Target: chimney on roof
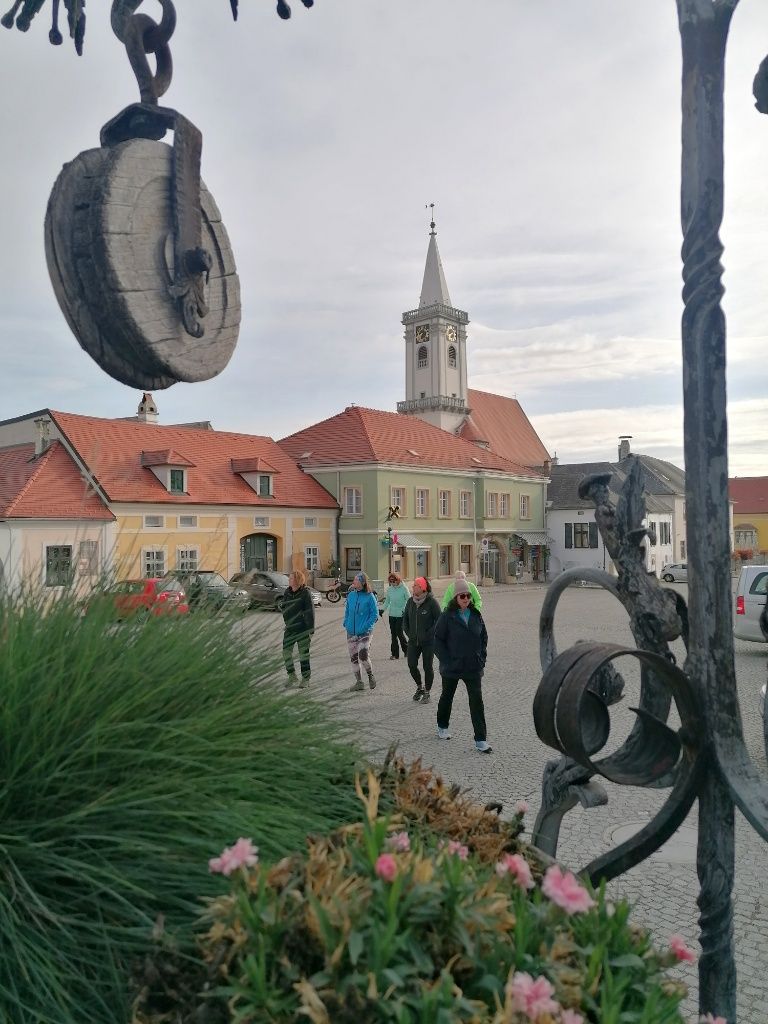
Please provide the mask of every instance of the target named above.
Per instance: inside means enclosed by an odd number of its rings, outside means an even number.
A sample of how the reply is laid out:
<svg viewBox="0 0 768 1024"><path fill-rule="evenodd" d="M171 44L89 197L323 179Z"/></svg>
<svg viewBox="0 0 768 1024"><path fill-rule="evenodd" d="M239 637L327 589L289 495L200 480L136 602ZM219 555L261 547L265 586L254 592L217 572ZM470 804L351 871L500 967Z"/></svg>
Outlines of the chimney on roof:
<svg viewBox="0 0 768 1024"><path fill-rule="evenodd" d="M139 404L136 417L139 422L150 423L157 423L159 418L158 410L151 393L143 393L142 401Z"/></svg>
<svg viewBox="0 0 768 1024"><path fill-rule="evenodd" d="M630 453L630 440L632 439L632 435L620 435L619 439L618 460L620 461L628 457Z"/></svg>
<svg viewBox="0 0 768 1024"><path fill-rule="evenodd" d="M46 417L40 417L33 420L37 429L37 436L35 442L35 456L37 457L41 455L46 451L50 444L50 420Z"/></svg>

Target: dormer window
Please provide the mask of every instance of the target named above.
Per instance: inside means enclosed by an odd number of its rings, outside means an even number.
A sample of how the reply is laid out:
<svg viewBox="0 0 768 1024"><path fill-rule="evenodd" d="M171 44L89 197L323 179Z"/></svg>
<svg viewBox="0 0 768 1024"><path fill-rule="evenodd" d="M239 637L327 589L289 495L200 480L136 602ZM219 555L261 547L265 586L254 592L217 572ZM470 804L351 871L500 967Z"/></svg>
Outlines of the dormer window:
<svg viewBox="0 0 768 1024"><path fill-rule="evenodd" d="M275 498L275 478L280 471L260 456L245 456L231 459L232 471L241 476L245 483L261 498Z"/></svg>
<svg viewBox="0 0 768 1024"><path fill-rule="evenodd" d="M143 467L148 468L169 493L175 495L188 494L188 477L189 469L194 468L194 464L178 451L170 449L150 451L141 451L141 463Z"/></svg>

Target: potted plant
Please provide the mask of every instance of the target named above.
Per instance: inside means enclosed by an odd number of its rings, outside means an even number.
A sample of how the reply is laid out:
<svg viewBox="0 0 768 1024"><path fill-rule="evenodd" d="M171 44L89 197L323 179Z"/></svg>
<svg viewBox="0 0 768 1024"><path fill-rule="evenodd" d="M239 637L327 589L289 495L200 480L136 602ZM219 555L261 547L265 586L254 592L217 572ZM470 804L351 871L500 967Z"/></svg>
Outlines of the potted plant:
<svg viewBox="0 0 768 1024"><path fill-rule="evenodd" d="M326 565L315 577L314 585L319 591L323 592L327 591L329 587L339 575L340 567L339 563L336 559L331 558Z"/></svg>

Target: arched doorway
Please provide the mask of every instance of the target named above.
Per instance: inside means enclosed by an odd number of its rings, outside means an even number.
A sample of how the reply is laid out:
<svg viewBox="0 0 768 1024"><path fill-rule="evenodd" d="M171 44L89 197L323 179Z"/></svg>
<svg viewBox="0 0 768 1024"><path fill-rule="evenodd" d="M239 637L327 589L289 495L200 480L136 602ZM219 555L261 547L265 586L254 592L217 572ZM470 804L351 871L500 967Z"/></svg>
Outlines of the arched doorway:
<svg viewBox="0 0 768 1024"><path fill-rule="evenodd" d="M274 536L265 534L252 534L242 538L240 542L240 567L243 572L253 569L264 571L270 570L274 571L277 567L277 540Z"/></svg>

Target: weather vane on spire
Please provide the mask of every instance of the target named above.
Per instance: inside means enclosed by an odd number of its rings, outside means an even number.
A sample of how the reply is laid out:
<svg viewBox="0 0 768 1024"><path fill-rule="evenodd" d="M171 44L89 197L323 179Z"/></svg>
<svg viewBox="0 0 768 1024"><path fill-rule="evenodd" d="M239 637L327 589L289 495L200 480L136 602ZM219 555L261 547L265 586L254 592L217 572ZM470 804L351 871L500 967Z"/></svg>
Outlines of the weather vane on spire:
<svg viewBox="0 0 768 1024"><path fill-rule="evenodd" d="M431 220L430 222L431 234L435 234L434 209L435 203L431 203L429 204L425 204L425 208L430 208L431 212Z"/></svg>

